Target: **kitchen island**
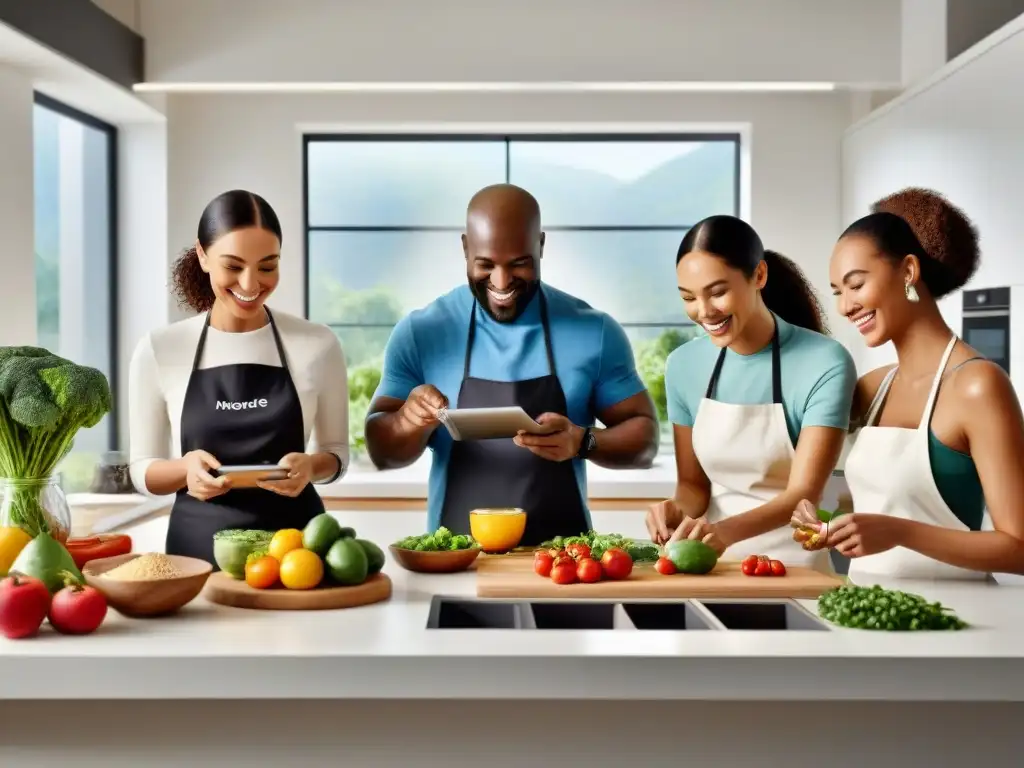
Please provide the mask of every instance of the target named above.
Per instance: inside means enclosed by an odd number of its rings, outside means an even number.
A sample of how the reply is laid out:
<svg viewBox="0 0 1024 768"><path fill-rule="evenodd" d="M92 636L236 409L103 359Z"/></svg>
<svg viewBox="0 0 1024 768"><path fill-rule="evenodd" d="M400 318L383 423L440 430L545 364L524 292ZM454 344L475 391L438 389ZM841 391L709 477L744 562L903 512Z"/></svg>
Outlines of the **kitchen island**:
<svg viewBox="0 0 1024 768"><path fill-rule="evenodd" d="M356 766L423 764L513 766L559 754L594 765L619 765L626 758L651 766L707 756L723 767L754 758L787 765L852 765L908 753L937 766L984 756L986 765L1019 765L1019 719L1024 707L1024 592L1019 587L969 584L898 584L952 607L973 627L961 632L896 634L845 630L789 632L753 631L432 630L425 628L433 595L474 596L475 575L426 576L404 572L389 559L384 571L394 579L394 596L387 603L339 612L262 612L216 606L200 598L172 618L131 621L113 613L93 637L59 637L46 630L37 640L0 642L0 765L51 766L73 758L76 765L320 765L326 760ZM423 527L423 513L381 511L334 514L382 546ZM595 528L640 536L643 532L642 513L594 512ZM161 550L166 517L130 529L139 552ZM815 601L798 601L813 612Z"/></svg>

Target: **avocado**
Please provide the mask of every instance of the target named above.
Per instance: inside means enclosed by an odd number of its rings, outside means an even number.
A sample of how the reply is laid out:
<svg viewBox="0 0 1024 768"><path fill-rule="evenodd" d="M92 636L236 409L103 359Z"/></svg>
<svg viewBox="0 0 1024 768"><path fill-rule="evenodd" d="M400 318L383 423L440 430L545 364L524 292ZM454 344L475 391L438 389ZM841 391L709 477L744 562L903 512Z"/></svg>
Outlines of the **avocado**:
<svg viewBox="0 0 1024 768"><path fill-rule="evenodd" d="M65 576L80 584L85 584L85 579L67 549L47 533L40 533L23 548L10 567L10 573L18 573L38 579L44 583L51 594L55 594L65 586Z"/></svg>
<svg viewBox="0 0 1024 768"><path fill-rule="evenodd" d="M363 547L353 539L347 538L336 539L326 554L325 561L328 573L333 581L344 586L354 586L362 583L367 579L369 571L369 563L367 554Z"/></svg>
<svg viewBox="0 0 1024 768"><path fill-rule="evenodd" d="M718 560L718 555L714 549L701 541L688 539L669 543L666 547L666 555L675 566L677 571L681 573L701 575L706 574L713 570Z"/></svg>
<svg viewBox="0 0 1024 768"><path fill-rule="evenodd" d="M344 526L340 528L339 538L349 538L356 539L356 532L353 528Z"/></svg>
<svg viewBox="0 0 1024 768"><path fill-rule="evenodd" d="M363 539L354 539L363 548L368 560L368 574L372 575L381 571L385 563L385 556L382 550L373 542Z"/></svg>
<svg viewBox="0 0 1024 768"><path fill-rule="evenodd" d="M339 539L342 529L340 523L328 513L322 513L310 519L303 531L303 547L323 557L335 542Z"/></svg>

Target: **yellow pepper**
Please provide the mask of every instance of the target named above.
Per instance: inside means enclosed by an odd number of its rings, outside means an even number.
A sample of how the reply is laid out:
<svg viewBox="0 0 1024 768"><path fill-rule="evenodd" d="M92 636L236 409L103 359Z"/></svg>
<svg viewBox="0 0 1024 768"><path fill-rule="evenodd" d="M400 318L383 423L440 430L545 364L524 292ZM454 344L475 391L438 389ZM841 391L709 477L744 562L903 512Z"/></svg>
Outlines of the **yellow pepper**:
<svg viewBox="0 0 1024 768"><path fill-rule="evenodd" d="M7 526L9 527L0 527L0 578L6 577L11 566L24 547L32 540L31 536L19 527Z"/></svg>

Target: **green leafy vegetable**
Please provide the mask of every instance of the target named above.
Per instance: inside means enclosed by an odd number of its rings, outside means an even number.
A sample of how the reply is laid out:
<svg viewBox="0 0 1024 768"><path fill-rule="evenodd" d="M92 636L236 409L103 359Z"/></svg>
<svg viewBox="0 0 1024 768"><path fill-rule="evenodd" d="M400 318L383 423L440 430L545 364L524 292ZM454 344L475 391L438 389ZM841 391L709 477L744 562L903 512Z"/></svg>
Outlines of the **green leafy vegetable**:
<svg viewBox="0 0 1024 768"><path fill-rule="evenodd" d="M95 426L112 407L112 394L106 377L98 369L77 365L42 348L22 346L18 347L0 347L0 478L44 481L50 477L58 464L70 452L78 430ZM33 536L51 532L47 517L38 500L41 488L19 483L10 504L10 518L6 524L21 527Z"/></svg>
<svg viewBox="0 0 1024 768"><path fill-rule="evenodd" d="M454 534L448 528L441 526L435 532L405 537L396 542L394 546L398 548L420 551L449 551L469 549L479 545L472 536L464 534Z"/></svg>
<svg viewBox="0 0 1024 768"><path fill-rule="evenodd" d="M626 551L634 562L656 562L660 555L659 548L652 542L643 542L614 533L600 534L592 530L577 536L557 537L542 544L540 548L563 548L572 543L584 543L589 547L594 558L599 559L609 548L620 548Z"/></svg>
<svg viewBox="0 0 1024 768"><path fill-rule="evenodd" d="M960 630L969 626L949 609L937 602L930 603L919 595L896 590L889 590L877 585L870 587L845 585L826 592L818 598L818 612L821 617L840 626L859 629L897 631L942 630Z"/></svg>

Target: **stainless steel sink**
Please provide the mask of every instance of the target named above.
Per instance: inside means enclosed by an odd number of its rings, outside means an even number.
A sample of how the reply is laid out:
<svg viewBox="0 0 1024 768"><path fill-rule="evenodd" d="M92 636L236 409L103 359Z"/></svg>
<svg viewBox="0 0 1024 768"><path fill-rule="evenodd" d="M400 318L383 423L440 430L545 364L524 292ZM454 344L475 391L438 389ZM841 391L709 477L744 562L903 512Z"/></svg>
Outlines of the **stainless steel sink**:
<svg viewBox="0 0 1024 768"><path fill-rule="evenodd" d="M437 595L432 598L426 629L583 630L678 631L697 630L730 631L828 631L831 627L794 601L786 599L744 600L618 601L572 601L540 600L528 601L471 598Z"/></svg>

